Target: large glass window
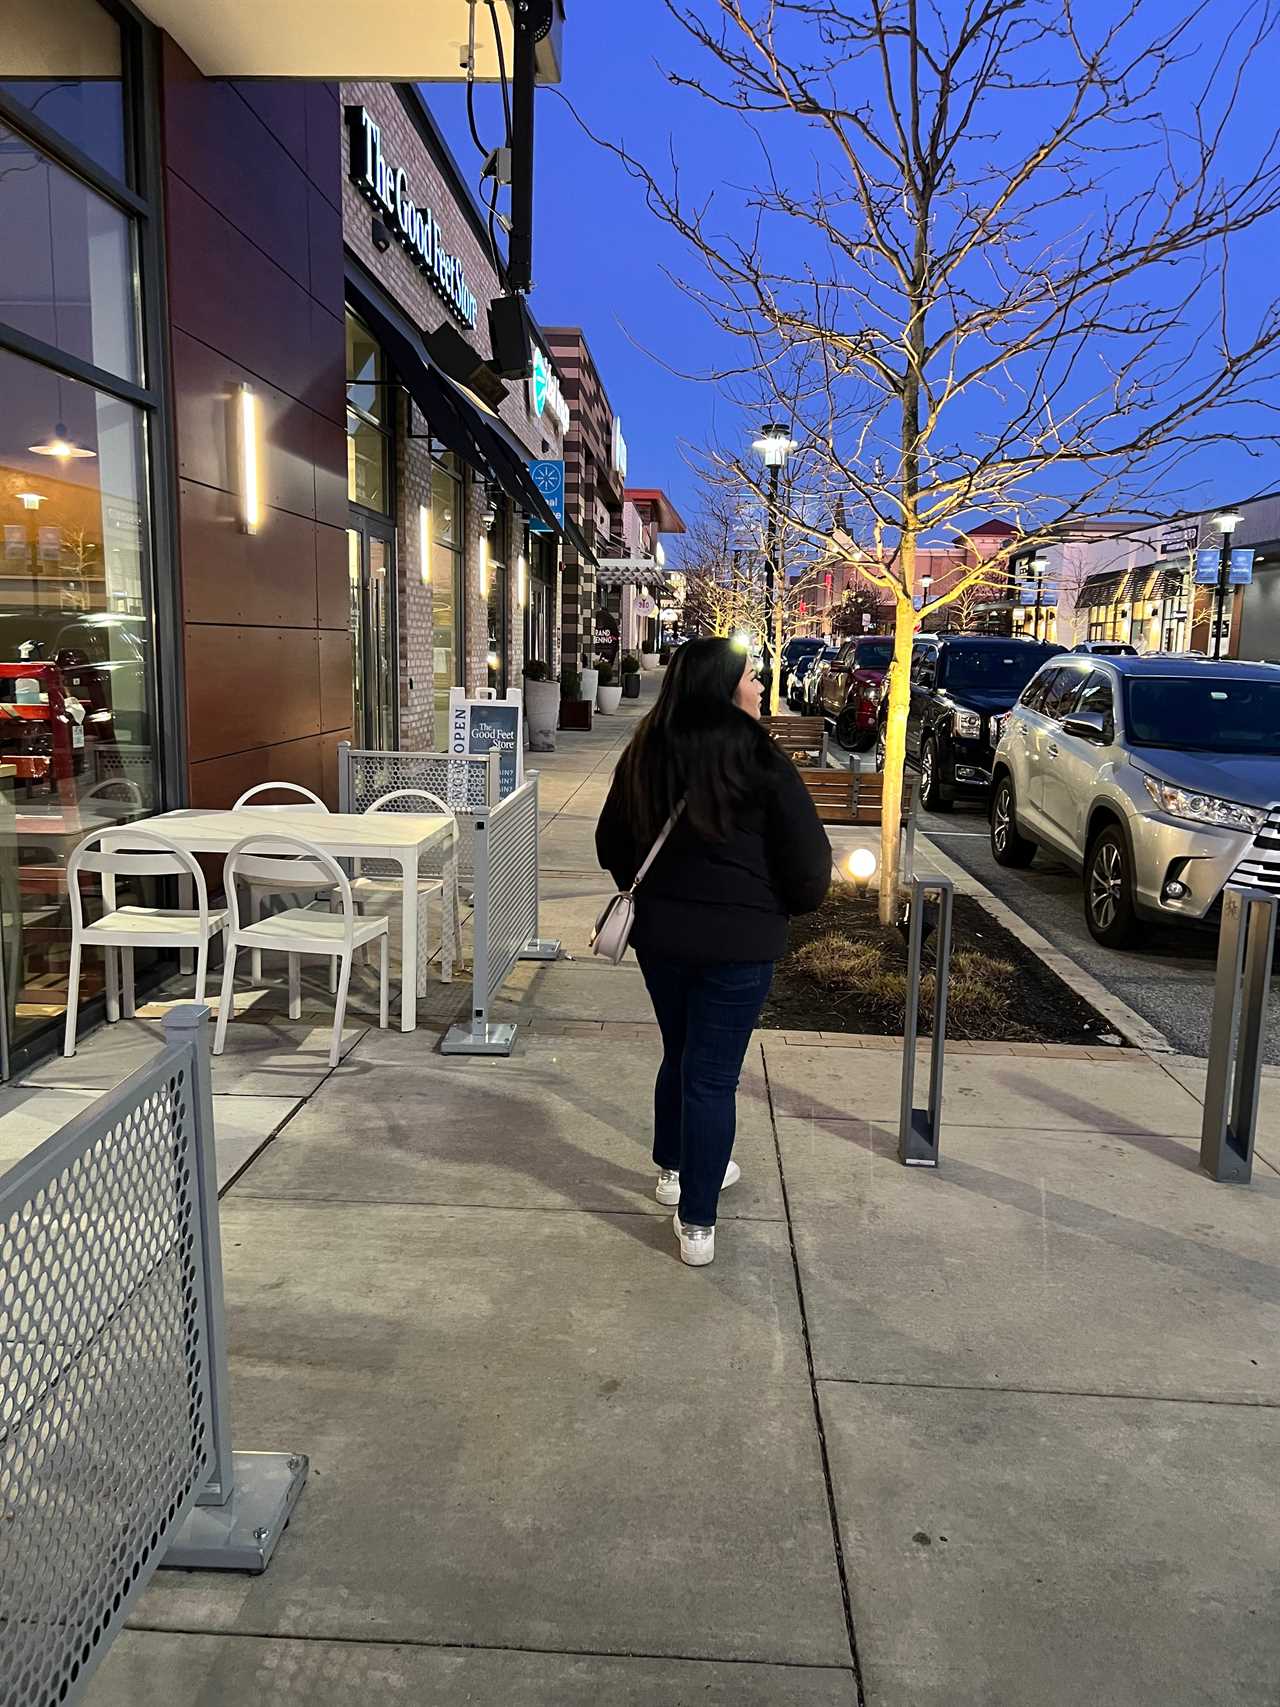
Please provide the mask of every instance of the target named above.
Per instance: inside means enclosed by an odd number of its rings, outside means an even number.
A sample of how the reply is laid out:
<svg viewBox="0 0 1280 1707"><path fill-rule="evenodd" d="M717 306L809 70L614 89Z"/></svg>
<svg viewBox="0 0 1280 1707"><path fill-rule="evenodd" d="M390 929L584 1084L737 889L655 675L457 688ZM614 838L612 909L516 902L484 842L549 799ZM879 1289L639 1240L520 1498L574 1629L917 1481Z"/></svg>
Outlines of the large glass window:
<svg viewBox="0 0 1280 1707"><path fill-rule="evenodd" d="M386 381L385 361L380 347L355 315L346 314L348 486L349 500L369 510L386 515L391 514L391 424L392 396Z"/></svg>
<svg viewBox="0 0 1280 1707"><path fill-rule="evenodd" d="M0 321L122 378L141 384L132 223L121 210L39 151L30 141L0 123L0 229L7 235L0 247Z"/></svg>
<svg viewBox="0 0 1280 1707"><path fill-rule="evenodd" d="M127 177L120 27L97 0L6 0L3 10L3 68L0 89L121 181Z"/></svg>
<svg viewBox="0 0 1280 1707"><path fill-rule="evenodd" d="M487 678L489 688L501 696L506 690L507 674L508 549L509 529L508 506L501 494L495 493L490 498L492 521L485 534L488 626Z"/></svg>
<svg viewBox="0 0 1280 1707"><path fill-rule="evenodd" d="M0 513L4 517L0 579L0 890L11 1040L18 1044L65 1008L70 937L64 865L71 850L92 830L140 816L157 808L147 600L149 540L144 416L133 405L0 349ZM81 988L82 1001L103 987L102 960L89 956ZM56 422L66 430L66 453L46 454Z"/></svg>
<svg viewBox="0 0 1280 1707"><path fill-rule="evenodd" d="M460 465L453 452L439 452L433 462L430 516L431 532L431 591L432 597L435 739L438 746L444 742L448 726L449 691L459 683L462 642L459 617L463 607L463 489Z"/></svg>

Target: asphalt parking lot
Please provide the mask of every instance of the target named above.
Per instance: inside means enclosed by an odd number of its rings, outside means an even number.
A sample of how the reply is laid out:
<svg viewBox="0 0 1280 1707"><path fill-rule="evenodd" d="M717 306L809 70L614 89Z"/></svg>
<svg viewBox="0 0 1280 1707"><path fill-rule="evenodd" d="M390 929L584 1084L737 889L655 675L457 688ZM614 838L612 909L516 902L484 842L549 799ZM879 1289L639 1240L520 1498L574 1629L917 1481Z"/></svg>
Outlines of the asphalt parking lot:
<svg viewBox="0 0 1280 1707"><path fill-rule="evenodd" d="M1207 1055L1216 962L1216 935L1207 932L1154 929L1140 950L1119 952L1095 944L1085 924L1079 876L1041 851L1028 871L1001 869L991 856L985 802L959 805L950 814L920 813L919 829L959 866L976 877L1020 916L1164 1034L1179 1053ZM1273 979L1272 1013L1266 1032L1265 1061L1280 1065L1280 1017L1276 1010ZM844 750L832 744L832 759L848 762ZM872 754L858 759L860 766L872 766Z"/></svg>

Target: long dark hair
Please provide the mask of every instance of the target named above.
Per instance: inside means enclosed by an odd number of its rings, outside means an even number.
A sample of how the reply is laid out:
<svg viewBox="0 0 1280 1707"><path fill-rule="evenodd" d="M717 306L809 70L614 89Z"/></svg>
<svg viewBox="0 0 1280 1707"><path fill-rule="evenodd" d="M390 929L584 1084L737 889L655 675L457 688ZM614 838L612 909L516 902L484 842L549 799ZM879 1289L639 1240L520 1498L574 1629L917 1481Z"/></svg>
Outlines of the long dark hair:
<svg viewBox="0 0 1280 1707"><path fill-rule="evenodd" d="M725 638L691 639L675 650L656 703L637 728L618 765L628 821L640 842L653 841L679 800L685 799L685 820L696 834L709 841L725 841L743 804L752 798L777 755L758 722L734 704L734 695L748 658L741 648Z"/></svg>

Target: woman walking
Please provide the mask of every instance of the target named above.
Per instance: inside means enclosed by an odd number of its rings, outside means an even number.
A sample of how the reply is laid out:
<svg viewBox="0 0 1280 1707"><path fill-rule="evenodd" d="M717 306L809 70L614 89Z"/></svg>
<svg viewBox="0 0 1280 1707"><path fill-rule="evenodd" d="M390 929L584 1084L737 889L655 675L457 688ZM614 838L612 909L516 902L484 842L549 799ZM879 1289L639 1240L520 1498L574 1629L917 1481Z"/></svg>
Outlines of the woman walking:
<svg viewBox="0 0 1280 1707"><path fill-rule="evenodd" d="M632 940L660 1028L664 1053L655 1088L654 1141L658 1202L678 1206L674 1221L683 1262L698 1267L713 1261L718 1196L741 1175L731 1158L736 1126L735 1097L742 1062L771 982L774 961L786 950L788 916L816 910L827 892L831 871L831 847L796 768L759 727L761 687L746 653L727 639L699 639L677 649L657 700L622 755L596 833L597 855L621 889L627 889L667 825L670 832L636 891Z"/></svg>

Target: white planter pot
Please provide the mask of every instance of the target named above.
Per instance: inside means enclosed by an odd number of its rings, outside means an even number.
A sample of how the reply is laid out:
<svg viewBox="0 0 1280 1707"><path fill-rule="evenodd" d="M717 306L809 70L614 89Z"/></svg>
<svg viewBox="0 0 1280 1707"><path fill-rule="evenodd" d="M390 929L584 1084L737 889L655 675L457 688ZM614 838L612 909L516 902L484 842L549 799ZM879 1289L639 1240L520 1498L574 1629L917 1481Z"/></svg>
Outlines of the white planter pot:
<svg viewBox="0 0 1280 1707"><path fill-rule="evenodd" d="M526 679L524 683L524 702L530 750L548 753L555 750L555 734L559 719L560 697L560 685L558 681L535 681Z"/></svg>
<svg viewBox="0 0 1280 1707"><path fill-rule="evenodd" d="M618 711L622 697L622 689L620 684L613 686L599 686L597 690L597 710L602 715L612 715Z"/></svg>
<svg viewBox="0 0 1280 1707"><path fill-rule="evenodd" d="M595 701L599 684L599 671L595 668L582 668L581 673L581 698L593 702Z"/></svg>
<svg viewBox="0 0 1280 1707"><path fill-rule="evenodd" d="M655 652L644 652L640 653L642 668L646 670L653 670L659 667L659 654Z"/></svg>

